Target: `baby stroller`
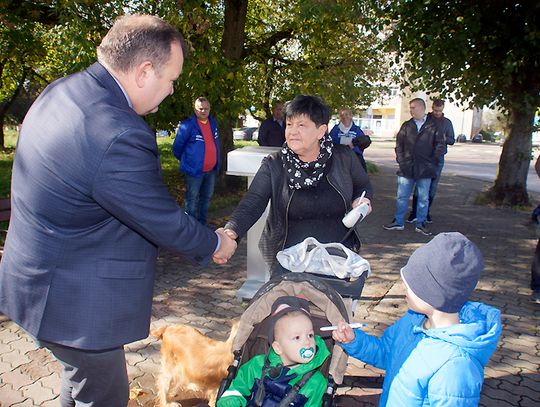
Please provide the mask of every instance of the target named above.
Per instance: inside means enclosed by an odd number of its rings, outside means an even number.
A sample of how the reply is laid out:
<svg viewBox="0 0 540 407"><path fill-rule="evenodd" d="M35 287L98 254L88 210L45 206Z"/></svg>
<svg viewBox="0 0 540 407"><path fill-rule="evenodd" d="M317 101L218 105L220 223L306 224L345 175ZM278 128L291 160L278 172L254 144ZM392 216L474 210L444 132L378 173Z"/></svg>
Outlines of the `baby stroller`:
<svg viewBox="0 0 540 407"><path fill-rule="evenodd" d="M370 275L371 269L368 261L339 243L319 243L316 239L309 237L302 242L278 253L277 258L283 270L302 274L310 274L324 281L341 295L345 300L353 315L362 292L366 278Z"/></svg>
<svg viewBox="0 0 540 407"><path fill-rule="evenodd" d="M338 385L342 383L346 368L348 357L340 346L333 340L331 331L320 331L321 326L337 325L340 320L351 321L351 310L347 308L338 292L324 281L312 275L305 273L287 273L270 280L260 288L241 317L239 329L233 343L234 360L228 371L228 376L222 381L217 397L218 401L236 376L238 368L255 355L264 354L269 350L268 335L268 323L272 305L276 299L282 296L300 296L306 298L310 303L310 309L315 333L323 339L331 354L319 370L328 380L327 390L323 398L323 407L329 407L333 405L335 392Z"/></svg>

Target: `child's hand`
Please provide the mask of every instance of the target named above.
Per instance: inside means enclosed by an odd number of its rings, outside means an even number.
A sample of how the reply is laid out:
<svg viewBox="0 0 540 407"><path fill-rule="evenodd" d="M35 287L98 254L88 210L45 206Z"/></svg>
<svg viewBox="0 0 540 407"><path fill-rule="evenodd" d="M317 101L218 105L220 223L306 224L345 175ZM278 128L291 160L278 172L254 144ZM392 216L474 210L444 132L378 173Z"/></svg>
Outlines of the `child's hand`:
<svg viewBox="0 0 540 407"><path fill-rule="evenodd" d="M337 329L333 331L332 335L333 339L339 342L346 344L350 343L355 338L355 334L353 330L346 322L342 320L338 323L338 327Z"/></svg>

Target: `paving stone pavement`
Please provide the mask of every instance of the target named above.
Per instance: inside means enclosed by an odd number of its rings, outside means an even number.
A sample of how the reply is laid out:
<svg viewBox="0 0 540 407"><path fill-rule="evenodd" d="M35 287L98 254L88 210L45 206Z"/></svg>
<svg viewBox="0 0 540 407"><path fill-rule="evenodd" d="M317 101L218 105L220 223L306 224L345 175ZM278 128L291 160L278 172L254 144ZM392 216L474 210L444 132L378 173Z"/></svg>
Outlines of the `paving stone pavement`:
<svg viewBox="0 0 540 407"><path fill-rule="evenodd" d="M485 370L485 380L480 403L481 407L530 407L540 405L540 348L539 331L540 305L530 302L530 266L536 242L534 227L528 224L529 212L474 205L475 195L489 185L481 181L443 174L432 212L434 222L431 226L434 232L460 231L479 245L485 257L485 271L472 298L501 308L504 329L498 348ZM240 315L248 304L236 301L235 293L245 279L246 247L241 243L234 258L226 265L201 268L188 265L175 255L167 252L160 253L155 288L152 327L179 323L192 325L213 338L224 339L228 336L231 319ZM404 288L399 278L399 270L413 251L431 238L414 232L414 226L408 225L405 231L384 231L381 225L392 220L395 202L396 179L392 170L383 168L381 173L371 176L375 191L374 211L363 223L364 233L362 255L371 262L373 274L366 282L362 298L357 307L355 319L366 323L368 333L379 334L405 311ZM25 332L0 314L0 406L41 407L57 406L60 381L60 365L43 349L38 349ZM154 406L155 381L160 369L160 342L151 337L125 346L132 397L129 406ZM376 406L384 372L351 359L343 386L338 391L342 396L338 405Z"/></svg>

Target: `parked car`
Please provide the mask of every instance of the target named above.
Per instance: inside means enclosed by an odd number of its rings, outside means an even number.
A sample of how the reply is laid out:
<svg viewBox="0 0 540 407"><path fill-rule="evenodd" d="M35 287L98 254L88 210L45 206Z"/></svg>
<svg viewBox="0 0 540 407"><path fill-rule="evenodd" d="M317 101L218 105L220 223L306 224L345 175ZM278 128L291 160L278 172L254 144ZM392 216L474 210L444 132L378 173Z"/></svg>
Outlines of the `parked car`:
<svg viewBox="0 0 540 407"><path fill-rule="evenodd" d="M482 143L483 141L483 136L480 134L476 134L472 136L471 141L473 143Z"/></svg>
<svg viewBox="0 0 540 407"><path fill-rule="evenodd" d="M456 138L456 142L461 143L465 143L467 140L466 136L464 135L466 134L459 134Z"/></svg>
<svg viewBox="0 0 540 407"><path fill-rule="evenodd" d="M252 140L253 135L254 131L258 129L257 127L244 127L237 130L234 130L233 135L233 139L236 140Z"/></svg>
<svg viewBox="0 0 540 407"><path fill-rule="evenodd" d="M252 136L252 140L257 141L258 141L259 129L258 127L253 133Z"/></svg>

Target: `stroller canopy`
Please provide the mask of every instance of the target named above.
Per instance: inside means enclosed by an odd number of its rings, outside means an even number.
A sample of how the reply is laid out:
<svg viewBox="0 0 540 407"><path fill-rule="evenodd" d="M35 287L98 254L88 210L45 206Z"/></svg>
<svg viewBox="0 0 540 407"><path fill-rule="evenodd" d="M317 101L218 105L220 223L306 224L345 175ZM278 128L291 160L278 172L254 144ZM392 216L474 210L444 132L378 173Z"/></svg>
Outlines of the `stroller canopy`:
<svg viewBox="0 0 540 407"><path fill-rule="evenodd" d="M302 273L287 273L277 278L272 279L260 288L241 317L239 329L233 343L233 351L245 351L244 347L249 340L254 341L256 336L260 343L268 346L267 328L266 319L270 314L272 305L276 299L282 296L300 296L305 298L309 301L315 333L324 339L331 353L331 357L328 372L337 384L341 384L345 373L348 357L343 350L331 337L331 332L321 332L320 327L327 324L337 325L340 320L350 321L352 313L345 305L340 295L331 286L314 276ZM255 353L263 353L264 349L255 349ZM244 357L250 359L255 354L249 354Z"/></svg>

